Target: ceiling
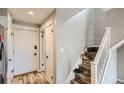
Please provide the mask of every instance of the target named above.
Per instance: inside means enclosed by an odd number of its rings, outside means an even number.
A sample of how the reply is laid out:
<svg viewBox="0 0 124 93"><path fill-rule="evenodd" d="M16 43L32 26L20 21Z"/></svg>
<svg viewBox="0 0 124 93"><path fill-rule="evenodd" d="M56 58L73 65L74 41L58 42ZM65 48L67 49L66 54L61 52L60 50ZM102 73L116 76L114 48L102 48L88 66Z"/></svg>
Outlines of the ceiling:
<svg viewBox="0 0 124 93"><path fill-rule="evenodd" d="M40 24L51 14L54 9L55 8L12 8L8 9L9 11L9 12L14 20L22 21L23 22L35 24ZM33 15L29 15L28 12L31 11L35 14Z"/></svg>

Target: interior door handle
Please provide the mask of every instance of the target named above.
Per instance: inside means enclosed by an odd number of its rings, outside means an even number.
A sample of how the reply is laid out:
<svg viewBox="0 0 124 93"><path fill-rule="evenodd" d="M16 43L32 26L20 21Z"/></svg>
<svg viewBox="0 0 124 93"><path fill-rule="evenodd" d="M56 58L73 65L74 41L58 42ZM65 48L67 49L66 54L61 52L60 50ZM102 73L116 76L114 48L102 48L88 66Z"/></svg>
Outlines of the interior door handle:
<svg viewBox="0 0 124 93"><path fill-rule="evenodd" d="M35 57L37 54L38 53L34 53Z"/></svg>

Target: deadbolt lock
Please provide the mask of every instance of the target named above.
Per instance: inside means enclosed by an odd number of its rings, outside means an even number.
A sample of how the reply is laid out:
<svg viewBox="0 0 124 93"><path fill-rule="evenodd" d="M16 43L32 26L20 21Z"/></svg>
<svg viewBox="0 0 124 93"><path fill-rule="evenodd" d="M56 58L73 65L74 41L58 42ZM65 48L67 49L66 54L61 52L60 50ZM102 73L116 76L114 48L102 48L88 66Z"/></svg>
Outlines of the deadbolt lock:
<svg viewBox="0 0 124 93"><path fill-rule="evenodd" d="M34 49L37 49L37 46L35 44Z"/></svg>

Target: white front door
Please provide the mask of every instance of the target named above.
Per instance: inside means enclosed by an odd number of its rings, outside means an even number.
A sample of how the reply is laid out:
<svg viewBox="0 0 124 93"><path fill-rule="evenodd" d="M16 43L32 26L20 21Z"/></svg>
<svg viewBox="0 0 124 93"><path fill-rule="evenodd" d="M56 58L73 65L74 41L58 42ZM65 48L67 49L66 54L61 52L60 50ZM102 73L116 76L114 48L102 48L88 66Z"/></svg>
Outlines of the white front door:
<svg viewBox="0 0 124 93"><path fill-rule="evenodd" d="M45 49L46 53L45 54L46 58L45 56L46 66L46 76L47 80L51 83L53 83L53 77L54 79L53 74L53 26L49 26L49 27L45 29Z"/></svg>
<svg viewBox="0 0 124 93"><path fill-rule="evenodd" d="M32 31L19 29L15 29L14 32L14 72L15 70L14 75L16 75L21 74L37 70L38 61L37 58L37 41L36 43L37 39L37 33L36 31Z"/></svg>

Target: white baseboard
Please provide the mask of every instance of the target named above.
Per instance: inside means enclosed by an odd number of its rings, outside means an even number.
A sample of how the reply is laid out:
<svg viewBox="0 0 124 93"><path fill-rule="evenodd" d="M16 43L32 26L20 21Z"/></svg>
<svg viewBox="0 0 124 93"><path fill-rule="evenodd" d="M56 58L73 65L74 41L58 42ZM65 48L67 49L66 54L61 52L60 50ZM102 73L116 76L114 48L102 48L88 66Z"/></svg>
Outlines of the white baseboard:
<svg viewBox="0 0 124 93"><path fill-rule="evenodd" d="M119 81L123 83L124 83L124 80L120 79L117 79L117 81Z"/></svg>

